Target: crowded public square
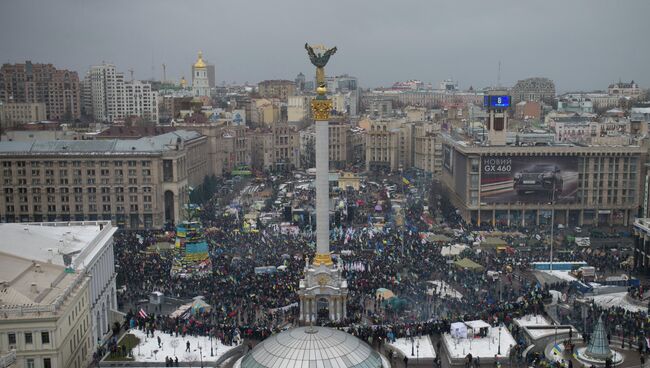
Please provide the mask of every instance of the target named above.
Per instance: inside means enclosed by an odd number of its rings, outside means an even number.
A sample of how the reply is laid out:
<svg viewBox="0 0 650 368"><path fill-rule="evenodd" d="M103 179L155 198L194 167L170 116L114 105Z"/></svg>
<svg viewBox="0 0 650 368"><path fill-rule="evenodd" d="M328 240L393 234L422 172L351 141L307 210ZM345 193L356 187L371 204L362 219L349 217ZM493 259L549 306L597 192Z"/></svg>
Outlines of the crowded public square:
<svg viewBox="0 0 650 368"><path fill-rule="evenodd" d="M334 187L331 192L332 210L330 235L331 255L348 284L347 316L334 321L327 319L327 312L319 310L317 319L308 323L347 331L389 357L394 366L454 366L453 349L444 349L446 335L453 334L452 325L459 321L484 321L487 327L509 332L513 342L493 356L472 358L471 348L459 356L466 366L573 366L571 355L556 360L529 349L530 342L515 321L531 315L544 315L549 326L575 326L575 336L561 336L562 343L577 342L587 345L600 317L609 340L635 351L633 359L639 363L648 346L647 303L641 283L628 283L630 249L624 247L625 235L612 228L601 230L618 239L617 246L578 247L573 239L594 230L559 228L550 240L550 228L466 223L437 187L418 172L392 176L361 177L358 189ZM309 213L314 192L308 173L296 172L288 174L215 182L215 193L192 208L193 221L201 224L201 233L208 245L208 270L201 266L173 273L178 251L173 245L177 235L173 226L161 231L120 231L115 236L116 266L118 270L118 307L126 313L121 330L140 330L152 338L161 334L175 335L183 349L192 350L188 337L206 336L223 350L241 344L246 351L270 336L305 323L299 319L298 284L315 252L315 233ZM612 303L600 303L580 288L589 284L585 275L554 270L565 264L584 264L594 268L603 281L607 277L624 280L621 299ZM412 354L412 340L424 336L431 347L427 360L418 339L417 354ZM551 240L554 244L556 268L548 267ZM117 339L104 348L120 354ZM550 271L535 269L544 263ZM593 282L591 288L608 287ZM152 294L164 300L152 302ZM198 298L203 307L194 308Z"/></svg>

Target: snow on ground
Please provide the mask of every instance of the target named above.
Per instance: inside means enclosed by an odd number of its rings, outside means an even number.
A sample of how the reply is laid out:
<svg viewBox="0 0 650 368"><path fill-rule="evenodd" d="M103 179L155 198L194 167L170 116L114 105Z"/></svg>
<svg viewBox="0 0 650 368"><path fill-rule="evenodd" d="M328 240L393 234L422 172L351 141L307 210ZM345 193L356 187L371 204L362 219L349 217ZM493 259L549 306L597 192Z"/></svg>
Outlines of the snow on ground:
<svg viewBox="0 0 650 368"><path fill-rule="evenodd" d="M443 338L450 355L454 359L464 358L467 354L471 353L473 357L488 358L492 358L497 355L499 342L499 327L490 327L488 335L484 338L464 339L453 339L450 334L444 334ZM500 336L500 342L501 352L500 356L509 356L510 346L516 345L515 340L506 328L502 326Z"/></svg>
<svg viewBox="0 0 650 368"><path fill-rule="evenodd" d="M604 308L621 307L631 312L647 311L647 308L638 306L631 303L625 298L627 292L620 292L618 293L613 293L607 294L597 295L592 298L596 304Z"/></svg>
<svg viewBox="0 0 650 368"><path fill-rule="evenodd" d="M413 348L414 355L411 355L411 348L412 344L410 338L402 338L396 339L396 341L388 344L391 348L399 350L401 355L409 357L409 359L413 357L426 358L434 359L436 356L435 350L429 336L427 334L426 336L414 337L413 342ZM419 344L419 351L418 348L418 342Z"/></svg>
<svg viewBox="0 0 650 368"><path fill-rule="evenodd" d="M444 281L440 280L433 281L428 281L429 287L428 292L431 296L433 292L433 285L435 285L436 294L443 298L449 298L462 299L462 294L456 290Z"/></svg>
<svg viewBox="0 0 650 368"><path fill-rule="evenodd" d="M545 316L530 314L520 318L515 318L514 321L516 323L521 327L528 326L547 326L552 324Z"/></svg>
<svg viewBox="0 0 650 368"><path fill-rule="evenodd" d="M542 270L541 272L548 275L553 276L561 280L570 282L573 281L577 280L575 277L569 274L569 271L549 270Z"/></svg>
<svg viewBox="0 0 650 368"><path fill-rule="evenodd" d="M557 330L554 328L531 328L527 329L528 332L533 339L536 340L543 337L551 336L556 334L565 334L569 333L570 326L563 328L557 328ZM573 330L573 339L579 339L581 338L575 327Z"/></svg>
<svg viewBox="0 0 650 368"><path fill-rule="evenodd" d="M175 337L169 334L156 331L153 338L149 337L147 338L145 332L137 329L133 329L128 332L140 338L140 344L132 350L136 362L164 362L165 357L178 357L179 362L197 362L201 360L199 346L202 348L202 361L215 361L226 352L236 347L236 345L230 346L223 345L218 339L212 339L212 345L214 349L214 356L210 356L210 339L206 336L196 336ZM186 352L186 342L190 341L190 352ZM158 347L157 337L160 336L162 348ZM178 345L174 350L173 341L177 341Z"/></svg>

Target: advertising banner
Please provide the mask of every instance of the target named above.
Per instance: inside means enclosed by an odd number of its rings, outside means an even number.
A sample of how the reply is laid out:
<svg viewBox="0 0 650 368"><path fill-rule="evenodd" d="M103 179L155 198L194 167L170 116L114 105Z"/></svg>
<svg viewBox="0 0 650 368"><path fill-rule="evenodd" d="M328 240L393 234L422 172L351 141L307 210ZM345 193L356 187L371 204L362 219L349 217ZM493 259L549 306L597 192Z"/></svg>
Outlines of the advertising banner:
<svg viewBox="0 0 650 368"><path fill-rule="evenodd" d="M576 199L578 180L578 159L574 157L556 156L534 157L510 156L484 156L481 162L481 203L501 204L521 202L526 203L573 203Z"/></svg>

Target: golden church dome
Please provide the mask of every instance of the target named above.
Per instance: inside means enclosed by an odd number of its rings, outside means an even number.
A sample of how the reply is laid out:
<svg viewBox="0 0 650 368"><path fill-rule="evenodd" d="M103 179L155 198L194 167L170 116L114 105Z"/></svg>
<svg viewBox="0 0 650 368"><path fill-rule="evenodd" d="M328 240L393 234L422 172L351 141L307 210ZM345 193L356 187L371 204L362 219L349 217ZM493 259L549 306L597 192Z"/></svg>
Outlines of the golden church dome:
<svg viewBox="0 0 650 368"><path fill-rule="evenodd" d="M206 65L204 61L203 62L202 53L200 50L198 53L198 59L194 66L195 69L200 68L206 68Z"/></svg>

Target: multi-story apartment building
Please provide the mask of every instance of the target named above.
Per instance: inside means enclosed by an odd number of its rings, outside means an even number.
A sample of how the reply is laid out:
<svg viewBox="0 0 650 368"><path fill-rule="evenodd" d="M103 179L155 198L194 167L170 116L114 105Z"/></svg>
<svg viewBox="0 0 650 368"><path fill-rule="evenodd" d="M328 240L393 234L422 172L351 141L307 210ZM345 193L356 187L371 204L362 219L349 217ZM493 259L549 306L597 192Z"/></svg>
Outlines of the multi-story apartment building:
<svg viewBox="0 0 650 368"><path fill-rule="evenodd" d="M556 92L554 82L547 78L540 78L536 77L534 78L528 78L523 80L519 80L512 89L511 93L513 104L515 104L521 101L532 101L545 102L549 104L554 101Z"/></svg>
<svg viewBox="0 0 650 368"><path fill-rule="evenodd" d="M258 94L263 98L275 98L285 102L287 101L288 97L292 96L296 94L296 86L294 81L286 80L266 80L258 83Z"/></svg>
<svg viewBox="0 0 650 368"><path fill-rule="evenodd" d="M343 122L330 122L329 127L329 167L332 169L343 169L351 162L350 141L350 124Z"/></svg>
<svg viewBox="0 0 650 368"><path fill-rule="evenodd" d="M311 100L314 96L299 95L295 96L291 96L288 98L287 109L287 122L292 123L302 122L310 119L310 106Z"/></svg>
<svg viewBox="0 0 650 368"><path fill-rule="evenodd" d="M300 156L300 141L299 132L293 127L285 123L274 124L270 129L261 129L251 134L252 141L251 144L251 159L253 167L264 170L277 170L281 171L288 170L292 170L301 167Z"/></svg>
<svg viewBox="0 0 650 368"><path fill-rule="evenodd" d="M85 113L92 115L95 120L103 122L113 122L117 120L124 120L132 116L139 117L147 121L158 122L158 111L157 92L153 91L150 84L137 81L125 82L123 73L119 73L113 64L103 64L102 65L92 66L86 75L82 88Z"/></svg>
<svg viewBox="0 0 650 368"><path fill-rule="evenodd" d="M7 103L44 103L46 110L46 118L50 120L60 120L71 121L80 117L81 110L80 87L78 74L72 71L56 69L52 64L34 64L29 60L22 64L4 64L0 69L0 101Z"/></svg>
<svg viewBox="0 0 650 368"><path fill-rule="evenodd" d="M0 128L3 129L16 127L20 125L33 122L46 120L46 108L45 104L40 102L32 103L18 103L12 102L6 103L0 102Z"/></svg>
<svg viewBox="0 0 650 368"><path fill-rule="evenodd" d="M0 277L3 281L1 287L2 302L0 309L3 320L0 326L0 356L15 350L17 367L51 368L56 367L82 368L89 365L96 344L93 340L90 307L91 303L89 290L91 277L81 269L76 269L67 261L68 253L60 254L48 251L49 248L56 248L56 244L39 245L43 248L37 249L35 244L30 244L25 238L33 238L29 233L31 226L20 227L20 233L13 231L8 234L3 232L2 251L3 255L0 259ZM40 261L45 258L52 262Z"/></svg>
<svg viewBox="0 0 650 368"><path fill-rule="evenodd" d="M440 124L428 122L416 122L414 128L414 159L413 166L418 169L428 173L432 174L434 178L439 178L442 170L442 142L440 134Z"/></svg>
<svg viewBox="0 0 650 368"><path fill-rule="evenodd" d="M190 186L197 187L209 173L207 139L199 133L181 130L157 136L130 140L0 142L0 161L3 192L0 198L0 219L7 222L52 221L112 220L119 226L133 229L142 228L160 228L167 223L175 223L182 220Z"/></svg>
<svg viewBox="0 0 650 368"><path fill-rule="evenodd" d="M366 133L366 170L373 171L394 171L399 169L399 158L400 128L403 122L400 120L370 120L369 127Z"/></svg>

